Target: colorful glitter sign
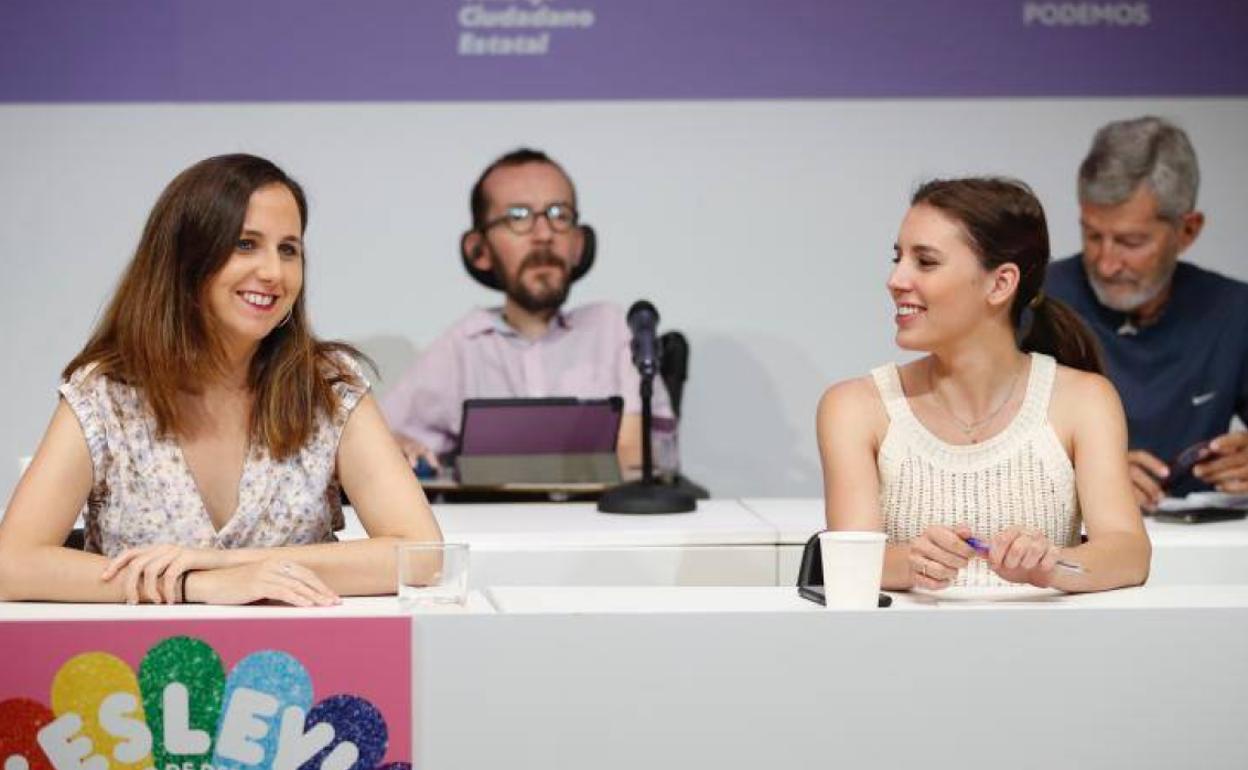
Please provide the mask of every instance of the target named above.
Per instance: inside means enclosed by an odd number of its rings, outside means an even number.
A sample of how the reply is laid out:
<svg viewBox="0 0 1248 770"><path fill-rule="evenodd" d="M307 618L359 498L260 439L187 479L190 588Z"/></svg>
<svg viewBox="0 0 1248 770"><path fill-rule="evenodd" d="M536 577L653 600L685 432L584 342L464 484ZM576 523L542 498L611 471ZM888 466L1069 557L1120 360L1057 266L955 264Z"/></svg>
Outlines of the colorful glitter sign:
<svg viewBox="0 0 1248 770"><path fill-rule="evenodd" d="M288 770L397 770L411 766L411 709L410 622L402 618L280 619L281 620L16 622L0 624L0 640L6 656L0 662L0 767L4 770L213 770L282 767Z"/></svg>

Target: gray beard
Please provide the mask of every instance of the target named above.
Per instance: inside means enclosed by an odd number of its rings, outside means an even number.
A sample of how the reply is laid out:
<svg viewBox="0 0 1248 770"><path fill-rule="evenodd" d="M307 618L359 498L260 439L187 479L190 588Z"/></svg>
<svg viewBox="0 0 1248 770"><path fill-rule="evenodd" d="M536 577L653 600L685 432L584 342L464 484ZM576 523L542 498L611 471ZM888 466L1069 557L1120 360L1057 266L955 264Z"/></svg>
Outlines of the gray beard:
<svg viewBox="0 0 1248 770"><path fill-rule="evenodd" d="M1118 296L1111 296L1101 281L1089 274L1088 281L1099 303L1103 306L1115 311L1130 314L1154 299L1163 292L1172 278L1177 265L1177 259L1169 268L1163 276L1153 284L1139 288L1126 297Z"/></svg>

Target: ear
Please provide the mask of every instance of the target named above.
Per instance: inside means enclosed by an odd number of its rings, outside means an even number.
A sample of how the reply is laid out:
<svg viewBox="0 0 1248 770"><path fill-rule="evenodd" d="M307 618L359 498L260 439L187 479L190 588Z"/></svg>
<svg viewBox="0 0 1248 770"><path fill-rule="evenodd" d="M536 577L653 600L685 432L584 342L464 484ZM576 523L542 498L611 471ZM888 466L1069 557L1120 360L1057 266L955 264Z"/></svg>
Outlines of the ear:
<svg viewBox="0 0 1248 770"><path fill-rule="evenodd" d="M1017 291L1020 279L1020 272L1017 264L1010 261L999 266L992 271L990 284L987 296L988 303L995 307L1009 307Z"/></svg>
<svg viewBox="0 0 1248 770"><path fill-rule="evenodd" d="M468 230L461 238L461 250L464 257L474 269L483 270L490 270L493 266L492 253L488 246L488 242L482 233L476 230Z"/></svg>
<svg viewBox="0 0 1248 770"><path fill-rule="evenodd" d="M1178 250L1180 254L1195 242L1203 229L1205 217L1202 211L1192 211L1182 216L1178 224Z"/></svg>

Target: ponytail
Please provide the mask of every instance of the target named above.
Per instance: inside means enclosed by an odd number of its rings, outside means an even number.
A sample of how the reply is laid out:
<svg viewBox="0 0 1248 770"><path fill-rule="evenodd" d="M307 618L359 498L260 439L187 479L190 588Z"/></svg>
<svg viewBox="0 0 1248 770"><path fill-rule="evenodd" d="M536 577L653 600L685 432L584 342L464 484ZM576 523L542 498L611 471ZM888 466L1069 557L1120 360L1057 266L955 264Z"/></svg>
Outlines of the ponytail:
<svg viewBox="0 0 1248 770"><path fill-rule="evenodd" d="M1105 368L1099 343L1089 328L1069 306L1044 294L1041 290L1026 305L1021 314L1019 325L1019 348L1025 352L1036 352L1051 355L1062 365L1098 374L1104 374Z"/></svg>
<svg viewBox="0 0 1248 770"><path fill-rule="evenodd" d="M1099 344L1091 331L1068 305L1046 297L1042 289L1050 252L1046 218L1040 201L1026 184L1017 180L993 177L972 178L933 180L922 185L912 196L911 204L932 206L949 216L962 226L983 268L990 271L1010 262L1018 267L1020 279L1010 310L1020 350L1049 354L1063 365L1099 374L1105 373Z"/></svg>

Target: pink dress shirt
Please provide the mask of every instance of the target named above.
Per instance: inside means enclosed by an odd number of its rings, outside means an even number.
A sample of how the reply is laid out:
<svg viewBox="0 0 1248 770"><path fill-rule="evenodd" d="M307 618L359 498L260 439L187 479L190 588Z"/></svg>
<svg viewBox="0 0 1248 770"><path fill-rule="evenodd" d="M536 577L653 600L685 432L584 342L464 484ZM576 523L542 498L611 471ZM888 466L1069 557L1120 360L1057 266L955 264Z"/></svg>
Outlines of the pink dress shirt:
<svg viewBox="0 0 1248 770"><path fill-rule="evenodd" d="M463 401L470 398L559 397L600 398L616 395L623 396L626 413L640 413L639 375L631 360L630 333L622 308L610 303L593 303L556 314L543 337L531 341L520 335L503 320L501 308L479 309L472 311L435 340L380 402L392 429L440 454L455 450L461 425ZM675 428L670 400L661 380L656 377L653 404L657 432L660 422Z"/></svg>

